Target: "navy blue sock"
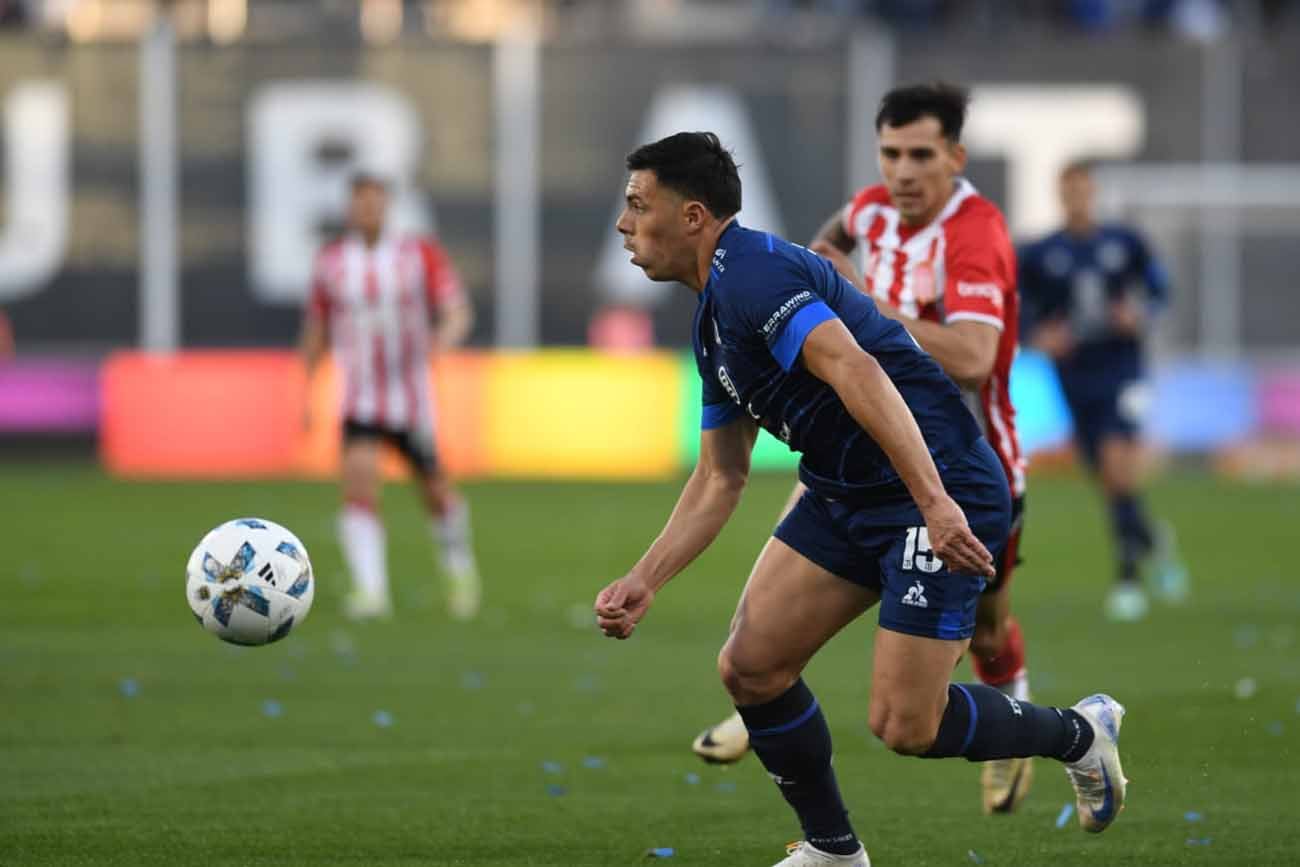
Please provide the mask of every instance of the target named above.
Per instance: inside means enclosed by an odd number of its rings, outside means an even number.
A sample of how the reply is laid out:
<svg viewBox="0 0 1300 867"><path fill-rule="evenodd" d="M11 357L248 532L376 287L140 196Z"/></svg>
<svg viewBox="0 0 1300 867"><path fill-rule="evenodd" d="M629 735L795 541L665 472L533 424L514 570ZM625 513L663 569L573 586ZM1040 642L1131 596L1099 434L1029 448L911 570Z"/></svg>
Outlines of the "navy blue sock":
<svg viewBox="0 0 1300 867"><path fill-rule="evenodd" d="M1138 498L1131 494L1111 495L1109 506L1113 532L1118 543L1119 579L1123 581L1136 581L1138 577L1138 563L1149 552L1153 543L1152 533Z"/></svg>
<svg viewBox="0 0 1300 867"><path fill-rule="evenodd" d="M827 724L814 696L801 678L784 694L768 703L737 708L748 729L752 749L776 782L783 796L797 814L806 840L820 850L834 854L853 854L859 847L858 838L849 822L831 764L832 744Z"/></svg>
<svg viewBox="0 0 1300 867"><path fill-rule="evenodd" d="M1072 709L1043 706L1015 700L996 689L982 684L949 684L948 702L935 742L924 758L964 757L971 761L984 761L1007 758L1041 756L1068 762L1076 761L1084 755L1093 742L1094 733L1091 725Z"/></svg>

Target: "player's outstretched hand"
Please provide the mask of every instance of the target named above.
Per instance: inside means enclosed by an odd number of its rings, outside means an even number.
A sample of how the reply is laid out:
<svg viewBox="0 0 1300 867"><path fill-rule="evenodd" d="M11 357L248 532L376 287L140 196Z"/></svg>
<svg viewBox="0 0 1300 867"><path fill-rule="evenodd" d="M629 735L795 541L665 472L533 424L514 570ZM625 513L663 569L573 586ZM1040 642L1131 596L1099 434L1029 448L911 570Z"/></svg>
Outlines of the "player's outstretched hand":
<svg viewBox="0 0 1300 867"><path fill-rule="evenodd" d="M609 585L598 594L594 607L597 618L597 624L605 636L622 640L629 637L652 603L655 594L644 582L631 576L626 576Z"/></svg>
<svg viewBox="0 0 1300 867"><path fill-rule="evenodd" d="M808 248L813 252L829 260L840 274L861 291L865 284L863 279L850 258L841 250L825 240L817 240Z"/></svg>
<svg viewBox="0 0 1300 867"><path fill-rule="evenodd" d="M932 552L953 572L993 577L995 573L993 556L970 529L960 507L949 497L945 496L935 505L926 510L925 517Z"/></svg>

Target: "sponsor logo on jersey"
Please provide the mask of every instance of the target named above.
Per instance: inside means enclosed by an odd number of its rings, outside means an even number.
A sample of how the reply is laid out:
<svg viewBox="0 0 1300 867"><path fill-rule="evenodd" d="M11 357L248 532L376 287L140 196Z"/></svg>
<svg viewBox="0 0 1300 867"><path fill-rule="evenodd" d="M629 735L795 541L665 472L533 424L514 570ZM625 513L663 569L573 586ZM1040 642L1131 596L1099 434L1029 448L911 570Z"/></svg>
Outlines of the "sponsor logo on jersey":
<svg viewBox="0 0 1300 867"><path fill-rule="evenodd" d="M724 365L719 365L717 369L717 376L720 383L735 403L740 404L741 402L738 392L732 381L728 371Z"/></svg>
<svg viewBox="0 0 1300 867"><path fill-rule="evenodd" d="M987 298L997 309L1001 310L1003 303L1003 293L1000 287L994 283L974 283L958 281L956 289L959 296L970 298Z"/></svg>
<svg viewBox="0 0 1300 867"><path fill-rule="evenodd" d="M807 302L811 300L813 296L811 291L805 290L795 295L782 304L771 316L763 326L762 331L765 336L770 336L783 321Z"/></svg>

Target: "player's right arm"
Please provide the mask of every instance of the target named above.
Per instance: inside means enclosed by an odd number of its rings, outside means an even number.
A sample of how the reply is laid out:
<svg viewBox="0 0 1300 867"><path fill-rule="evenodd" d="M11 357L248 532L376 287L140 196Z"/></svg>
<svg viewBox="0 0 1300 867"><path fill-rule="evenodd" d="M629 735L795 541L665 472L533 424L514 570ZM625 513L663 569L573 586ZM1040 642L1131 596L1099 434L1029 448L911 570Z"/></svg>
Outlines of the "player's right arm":
<svg viewBox="0 0 1300 867"><path fill-rule="evenodd" d="M816 250L816 244L827 244L845 254L853 253L857 245L857 241L847 230L845 225L848 208L853 207L851 203L844 208L834 213L827 219L809 244L810 249Z"/></svg>
<svg viewBox="0 0 1300 867"><path fill-rule="evenodd" d="M1073 351L1074 338L1068 317L1062 311L1049 309L1045 295L1044 278L1040 260L1041 256L1038 245L1027 245L1017 252L1017 280L1021 301L1021 341L1054 360L1063 359Z"/></svg>
<svg viewBox="0 0 1300 867"><path fill-rule="evenodd" d="M304 311L303 322L299 340L299 355L304 371L303 421L304 427L310 427L311 384L316 371L327 352L329 340L329 317L330 299L323 271L322 257L318 256L313 272L312 284Z"/></svg>
<svg viewBox="0 0 1300 867"><path fill-rule="evenodd" d="M598 594L595 605L598 626L607 637L627 639L650 606L657 592L692 562L712 543L735 510L747 481L751 454L757 434L757 425L742 413L723 424L702 430L700 458L663 530L638 562L625 576L610 584Z"/></svg>

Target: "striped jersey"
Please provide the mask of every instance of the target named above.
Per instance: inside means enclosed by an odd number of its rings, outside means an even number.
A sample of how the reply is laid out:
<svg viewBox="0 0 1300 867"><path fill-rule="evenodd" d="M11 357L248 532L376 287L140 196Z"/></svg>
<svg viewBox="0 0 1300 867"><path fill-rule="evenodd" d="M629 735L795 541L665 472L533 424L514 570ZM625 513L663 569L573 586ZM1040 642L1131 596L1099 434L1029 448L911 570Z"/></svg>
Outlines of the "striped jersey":
<svg viewBox="0 0 1300 867"><path fill-rule="evenodd" d="M1025 492L1024 463L1015 426L1015 411L1010 398L1009 379L1018 344L1019 312L1015 253L1001 212L965 179L958 179L953 195L932 222L920 227L905 226L884 185L865 187L843 209L842 222L845 232L858 243L867 291L879 302L891 304L907 316L942 323L971 320L989 324L1001 332L991 375L977 393L966 393L966 400L1003 465L1014 496Z"/></svg>
<svg viewBox="0 0 1300 867"><path fill-rule="evenodd" d="M350 234L324 246L316 256L307 312L328 324L335 354L343 375L343 418L393 431L431 430L433 417L428 367L431 316L443 307L463 297L462 284L446 253L436 242L416 237L383 236L374 246L367 246L359 235Z"/></svg>

